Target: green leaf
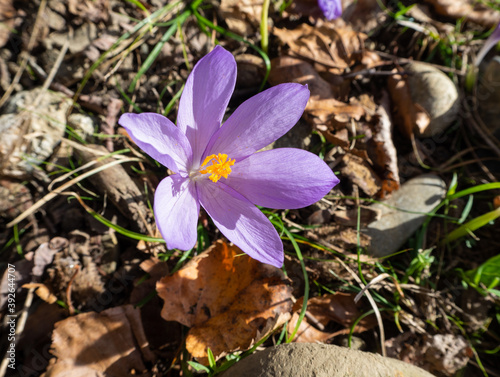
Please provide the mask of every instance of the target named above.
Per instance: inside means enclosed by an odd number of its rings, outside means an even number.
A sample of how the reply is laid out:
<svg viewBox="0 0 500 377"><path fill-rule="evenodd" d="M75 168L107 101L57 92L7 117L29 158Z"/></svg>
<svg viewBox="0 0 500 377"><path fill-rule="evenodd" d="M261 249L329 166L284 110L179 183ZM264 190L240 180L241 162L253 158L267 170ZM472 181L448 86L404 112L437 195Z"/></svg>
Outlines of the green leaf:
<svg viewBox="0 0 500 377"><path fill-rule="evenodd" d="M188 364L197 371L202 371L206 373L209 373L210 371L211 370L207 367L199 363L192 361L187 361Z"/></svg>
<svg viewBox="0 0 500 377"><path fill-rule="evenodd" d="M493 221L500 216L500 207L495 210L491 211L476 218L464 224L450 233L444 238L443 242L450 242L470 234L472 232Z"/></svg>
<svg viewBox="0 0 500 377"><path fill-rule="evenodd" d="M489 292L493 291L492 287L493 288L499 285L500 281L500 254L491 258L486 261L476 269L470 270L465 272L465 276L478 285L480 283L484 284L484 285L489 288Z"/></svg>

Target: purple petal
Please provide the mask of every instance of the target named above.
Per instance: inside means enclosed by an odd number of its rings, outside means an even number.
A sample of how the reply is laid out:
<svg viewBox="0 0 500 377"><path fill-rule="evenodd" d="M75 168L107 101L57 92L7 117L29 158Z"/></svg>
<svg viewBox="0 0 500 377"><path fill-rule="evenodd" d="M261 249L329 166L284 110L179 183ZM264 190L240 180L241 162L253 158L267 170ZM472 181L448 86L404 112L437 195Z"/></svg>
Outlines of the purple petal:
<svg viewBox="0 0 500 377"><path fill-rule="evenodd" d="M477 67L492 47L494 47L500 40L500 23L499 23L496 28L486 41L483 46L478 53L473 64Z"/></svg>
<svg viewBox="0 0 500 377"><path fill-rule="evenodd" d="M337 18L341 16L342 14L342 5L340 0L318 0L318 4L324 15L327 20L332 20Z"/></svg>
<svg viewBox="0 0 500 377"><path fill-rule="evenodd" d="M192 151L189 142L183 133L167 118L159 114L151 113L134 114L132 113L125 113L120 118L118 123L127 130L128 134L141 149L154 159L173 171L178 172L186 173L191 164L192 158Z"/></svg>
<svg viewBox="0 0 500 377"><path fill-rule="evenodd" d="M288 209L301 208L312 204L318 201L332 189L339 181L328 165L317 156L304 150L288 148L283 148L256 153L244 160L237 163L232 167L232 171L225 183L253 203L264 207L280 209Z"/></svg>
<svg viewBox="0 0 500 377"><path fill-rule="evenodd" d="M283 245L277 232L265 215L246 199L231 188L219 182L215 184L209 180L199 181L198 188L198 193L201 204L205 209L221 232L232 242L240 248L251 257L263 263L269 264L279 268L283 265L284 258Z"/></svg>
<svg viewBox="0 0 500 377"><path fill-rule="evenodd" d="M227 154L229 158L238 160L248 156L279 138L295 125L300 118L308 101L310 93L306 86L292 83L278 85L256 95L241 104L211 139L205 155L221 153Z"/></svg>
<svg viewBox="0 0 500 377"><path fill-rule="evenodd" d="M180 102L177 123L180 129L185 133L191 144L193 151L193 162L198 164L210 138L220 127L222 119L235 86L236 78L236 63L232 54L221 47L217 46L197 63L187 80Z"/></svg>
<svg viewBox="0 0 500 377"><path fill-rule="evenodd" d="M154 201L154 212L157 226L169 249L177 248L183 250L191 249L195 245L197 238L197 224L200 206L198 201L196 188L193 182L178 175L172 175L162 180L156 189Z"/></svg>

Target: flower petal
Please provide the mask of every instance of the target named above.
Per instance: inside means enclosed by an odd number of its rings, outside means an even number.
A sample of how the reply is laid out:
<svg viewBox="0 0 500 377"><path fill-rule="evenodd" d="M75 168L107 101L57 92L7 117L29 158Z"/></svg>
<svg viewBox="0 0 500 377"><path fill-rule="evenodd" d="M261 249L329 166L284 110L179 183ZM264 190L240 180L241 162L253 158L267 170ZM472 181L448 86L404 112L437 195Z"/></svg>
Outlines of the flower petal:
<svg viewBox="0 0 500 377"><path fill-rule="evenodd" d="M301 208L315 203L330 191L339 181L329 166L317 156L304 150L289 148L283 148L256 153L244 160L236 163L232 168L232 172L224 183L231 187L245 197L254 204L270 208L283 209Z"/></svg>
<svg viewBox="0 0 500 377"><path fill-rule="evenodd" d="M193 162L198 164L210 138L220 127L222 119L235 86L236 78L236 63L232 54L220 46L216 46L213 51L201 59L195 66L188 78L180 101L177 122L180 129L185 133L191 144L193 151Z"/></svg>
<svg viewBox="0 0 500 377"><path fill-rule="evenodd" d="M283 265L284 257L283 246L278 234L273 226L263 213L245 198L228 186L221 183L214 183L208 180L198 182L198 193L201 204L205 209L221 232L232 242L240 248L251 257L263 263L269 264L279 268Z"/></svg>
<svg viewBox="0 0 500 377"><path fill-rule="evenodd" d="M119 124L126 129L129 135L140 148L150 156L173 171L178 172L187 172L192 160L192 151L189 142L183 133L167 118L159 114L151 113L134 114L132 113L124 113L119 120Z"/></svg>
<svg viewBox="0 0 500 377"><path fill-rule="evenodd" d="M252 97L240 105L211 139L205 155L222 153L227 154L229 158L238 160L248 156L279 138L295 125L300 118L306 106L310 93L306 86L294 83L287 83L278 85L256 95Z"/></svg>
<svg viewBox="0 0 500 377"><path fill-rule="evenodd" d="M198 201L196 188L193 182L178 175L172 175L162 180L156 189L154 201L154 212L157 226L169 249L177 248L183 250L187 250L195 246L197 238L197 224L200 206Z"/></svg>
<svg viewBox="0 0 500 377"><path fill-rule="evenodd" d="M342 14L342 5L340 0L318 0L318 4L324 15L327 20L332 20L337 18L341 16Z"/></svg>
<svg viewBox="0 0 500 377"><path fill-rule="evenodd" d="M479 51L474 61L474 64L477 68L481 62L492 47L493 47L499 42L500 38L500 22L496 27L492 34L488 37L483 46Z"/></svg>

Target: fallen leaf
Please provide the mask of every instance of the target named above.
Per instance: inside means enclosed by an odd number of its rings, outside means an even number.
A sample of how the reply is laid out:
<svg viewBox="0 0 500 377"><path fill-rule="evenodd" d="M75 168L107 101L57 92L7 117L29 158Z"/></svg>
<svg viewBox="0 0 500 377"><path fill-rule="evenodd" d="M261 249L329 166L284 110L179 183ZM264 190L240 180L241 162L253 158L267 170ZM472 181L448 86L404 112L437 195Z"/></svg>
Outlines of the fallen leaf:
<svg viewBox="0 0 500 377"><path fill-rule="evenodd" d="M30 289L32 288L36 289L35 292L41 299L50 304L52 304L56 302L57 301L57 297L52 292L50 288L44 284L40 283L27 283L29 284L24 284L22 287L26 289Z"/></svg>
<svg viewBox="0 0 500 377"><path fill-rule="evenodd" d="M56 323L53 331L51 353L55 356L51 360L44 377L67 375L87 375L128 376L133 371L140 376L146 369L145 362L150 362L154 360L154 355L150 350L142 327L139 309L135 309L130 305L110 308L100 313L92 312L77 315Z"/></svg>
<svg viewBox="0 0 500 377"><path fill-rule="evenodd" d="M308 316L306 316L302 322L296 337L294 338L294 342L323 342L338 335L350 334L350 328L355 321L363 313L359 310L360 305L354 302L354 294L340 293L330 294L319 297L315 297L308 300L307 310ZM376 323L374 315L363 318L356 326L353 332L358 333L366 331L374 327ZM294 307L294 316L288 325L287 329L290 335L294 331L298 317L297 314L302 308L302 299L298 299ZM332 321L346 328L335 332L327 332L316 329L313 325L315 322L317 326L327 327Z"/></svg>
<svg viewBox="0 0 500 377"><path fill-rule="evenodd" d="M346 28L335 28L325 25L326 26L314 27L306 24L302 24L293 30L275 28L274 32L280 39L284 43L288 44L291 54L297 57L314 61L328 68L334 68L331 72L339 74L343 73L346 68L350 67L361 58L364 50L364 41L368 36Z"/></svg>
<svg viewBox="0 0 500 377"><path fill-rule="evenodd" d="M14 28L15 22L16 11L12 3L14 2L11 0L0 0L0 47L3 47L7 42L10 36L11 32Z"/></svg>
<svg viewBox="0 0 500 377"><path fill-rule="evenodd" d="M407 78L402 76L401 74L394 74L388 78L388 87L393 105L392 113L394 117L395 123L398 127L400 132L408 138L411 138L415 131L420 132L424 131L430 123L430 117L421 106L415 103L412 98ZM395 68L392 72L397 73L399 70Z"/></svg>
<svg viewBox="0 0 500 377"><path fill-rule="evenodd" d="M380 97L380 104L376 111L376 122L373 123L372 132L372 137L369 141L369 146L371 151L370 155L371 159L380 172L383 178L382 187L382 197L390 193L395 190L399 189L400 184L398 164L397 151L393 142L392 131L392 122L390 116L390 106L388 93L383 91Z"/></svg>
<svg viewBox="0 0 500 377"><path fill-rule="evenodd" d="M226 23L229 30L238 34L246 36L254 34L259 28L263 4L263 0L222 0L219 9L220 16Z"/></svg>
<svg viewBox="0 0 500 377"><path fill-rule="evenodd" d="M186 266L171 276L166 276L157 283L157 294L165 301L162 311L162 317L168 321L176 321L192 328L187 337L188 350L202 362L207 355L206 350L208 346L217 358L228 352L247 348L267 330L279 325L288 318L292 305L290 300L291 288L283 282L284 276L281 270L261 263L242 253L237 247L218 241L205 252L192 259Z"/></svg>
<svg viewBox="0 0 500 377"><path fill-rule="evenodd" d="M340 169L341 173L350 181L355 184L365 192L369 197L376 195L382 187L382 183L380 179L366 161L359 157L351 154L345 154L342 159L343 165Z"/></svg>
<svg viewBox="0 0 500 377"><path fill-rule="evenodd" d="M225 312L213 317L203 324L193 327L186 338L186 349L202 363L206 363L208 347L217 359L230 352L246 350L272 330L281 326L291 318L290 311L293 305L291 300L292 288L284 284L281 278L273 277L254 281L241 293Z"/></svg>

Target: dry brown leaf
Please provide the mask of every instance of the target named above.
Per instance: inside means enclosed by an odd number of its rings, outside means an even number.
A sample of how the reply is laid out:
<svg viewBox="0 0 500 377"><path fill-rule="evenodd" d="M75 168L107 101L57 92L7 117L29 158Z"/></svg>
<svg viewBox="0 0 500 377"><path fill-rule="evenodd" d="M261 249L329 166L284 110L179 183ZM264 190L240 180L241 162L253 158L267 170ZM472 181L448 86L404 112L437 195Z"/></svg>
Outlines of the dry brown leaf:
<svg viewBox="0 0 500 377"><path fill-rule="evenodd" d="M457 19L464 19L465 21L469 20L487 27L492 27L497 25L500 21L500 14L492 10L491 7L478 1L472 0L426 0L426 2L432 4L432 5L437 13L446 17Z"/></svg>
<svg viewBox="0 0 500 377"><path fill-rule="evenodd" d="M221 17L227 24L229 30L238 34L246 36L254 34L259 28L263 3L263 0L221 0L219 11Z"/></svg>
<svg viewBox="0 0 500 377"><path fill-rule="evenodd" d="M366 161L359 157L351 154L347 154L342 157L343 165L340 169L341 173L348 179L364 191L369 197L376 195L382 187L382 182L378 176L368 164Z"/></svg>
<svg viewBox="0 0 500 377"><path fill-rule="evenodd" d="M206 354L206 348L210 347L216 357L220 357L225 352L248 348L267 329L279 325L291 309L291 288L283 282L284 277L281 270L259 262L242 253L237 247L218 241L205 252L192 259L186 266L174 274L161 279L157 284L158 295L165 301L161 316L168 321L176 321L192 328L189 334L188 350L202 361Z"/></svg>
<svg viewBox="0 0 500 377"><path fill-rule="evenodd" d="M16 11L12 3L14 2L11 0L0 0L0 47L3 47L9 39L11 32L14 28L15 22Z"/></svg>
<svg viewBox="0 0 500 377"><path fill-rule="evenodd" d="M396 74L389 77L388 82L388 87L392 102L393 102L393 114L395 123L403 134L410 139L416 128L419 131L424 131L430 123L430 117L421 106L415 103L412 98L408 82L406 78L399 74ZM396 68L392 72L398 72Z"/></svg>
<svg viewBox="0 0 500 377"><path fill-rule="evenodd" d="M30 284L25 284L21 287L28 289L32 288L36 289L35 292L41 299L50 304L56 303L57 299L57 298L54 294L49 287L44 284L40 283L28 283Z"/></svg>
<svg viewBox="0 0 500 377"><path fill-rule="evenodd" d="M291 318L292 301L291 300L292 288L284 284L280 277L272 277L254 281L242 292L238 296L226 311L212 318L205 323L194 327L190 330L186 340L186 349L202 363L206 363L208 347L217 359L230 352L247 349L273 329L278 328Z"/></svg>
<svg viewBox="0 0 500 377"><path fill-rule="evenodd" d="M308 59L335 70L329 72L339 74L343 73L345 69L351 66L362 57L364 49L364 41L368 36L346 28L333 28L327 25L318 27L314 27L306 24L302 24L297 28L292 30L275 28L274 32L282 41L290 46L291 54L301 58Z"/></svg>
<svg viewBox="0 0 500 377"><path fill-rule="evenodd" d="M304 318L305 325L302 322L294 342L323 342L335 336L343 334L348 334L353 323L361 314L358 304L354 303L355 294L340 293L330 294L319 297L315 297L308 300L307 311L310 319ZM356 326L353 332L358 333L366 331L374 327L376 323L374 316L368 316L361 320ZM337 323L345 327L345 329L332 333L321 331L315 328L310 324L315 321L325 327L332 321ZM294 330L296 323L295 313L287 328L290 335ZM302 307L302 299L298 299L294 307L294 312L300 311Z"/></svg>
<svg viewBox="0 0 500 377"><path fill-rule="evenodd" d="M73 15L92 22L95 23L108 20L110 7L109 0L68 0L68 11Z"/></svg>
<svg viewBox="0 0 500 377"><path fill-rule="evenodd" d="M400 184L399 173L397 158L397 151L393 142L392 135L392 122L390 116L390 106L388 93L384 91L381 95L380 104L376 111L376 121L372 129L373 135L369 143L370 148L372 152L370 156L374 164L383 175L382 192L382 197L390 193L395 190L399 189Z"/></svg>
<svg viewBox="0 0 500 377"><path fill-rule="evenodd" d="M77 315L56 323L52 338L52 345L51 352L55 357L51 360L44 377L66 375L70 376L77 375L88 375L125 376L134 371L139 375L146 370L144 362L150 362L154 360L154 355L150 350L142 327L139 309L135 309L130 305L111 308L100 313L90 312Z"/></svg>

